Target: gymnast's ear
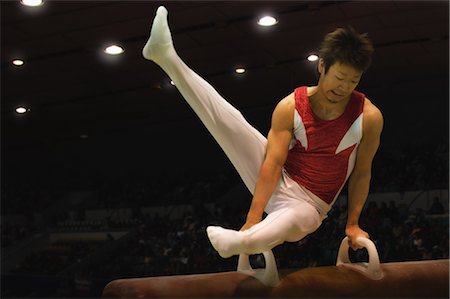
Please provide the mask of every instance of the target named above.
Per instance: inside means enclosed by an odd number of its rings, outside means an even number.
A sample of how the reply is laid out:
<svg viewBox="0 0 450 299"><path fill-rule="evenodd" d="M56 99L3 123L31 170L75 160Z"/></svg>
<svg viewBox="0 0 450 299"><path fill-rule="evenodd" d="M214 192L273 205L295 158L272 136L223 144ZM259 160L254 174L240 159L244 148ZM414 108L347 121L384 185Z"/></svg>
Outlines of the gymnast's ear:
<svg viewBox="0 0 450 299"><path fill-rule="evenodd" d="M323 74L325 74L325 66L324 61L321 57L317 65L317 69L319 76Z"/></svg>

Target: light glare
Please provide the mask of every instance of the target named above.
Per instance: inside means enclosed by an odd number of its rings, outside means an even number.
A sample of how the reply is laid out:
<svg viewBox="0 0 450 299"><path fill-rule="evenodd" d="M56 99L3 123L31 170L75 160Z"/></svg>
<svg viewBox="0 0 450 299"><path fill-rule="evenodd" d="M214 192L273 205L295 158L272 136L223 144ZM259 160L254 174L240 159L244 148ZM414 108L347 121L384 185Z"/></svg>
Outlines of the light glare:
<svg viewBox="0 0 450 299"><path fill-rule="evenodd" d="M108 47L103 51L106 53L110 55L118 55L124 52L123 48L120 48L122 47L115 45L113 45Z"/></svg>
<svg viewBox="0 0 450 299"><path fill-rule="evenodd" d="M41 0L21 0L21 3L24 5L34 7L39 6L43 4L43 1Z"/></svg>
<svg viewBox="0 0 450 299"><path fill-rule="evenodd" d="M22 66L24 63L24 61L20 59L16 59L12 61L13 64L17 66Z"/></svg>
<svg viewBox="0 0 450 299"><path fill-rule="evenodd" d="M261 18L260 18L258 22L259 25L262 26L272 26L278 23L278 20L275 18L271 16L265 16Z"/></svg>
<svg viewBox="0 0 450 299"><path fill-rule="evenodd" d="M26 113L27 111L27 109L23 107L18 107L17 109L16 107L16 112L20 114Z"/></svg>
<svg viewBox="0 0 450 299"><path fill-rule="evenodd" d="M316 55L314 54L310 55L309 55L307 59L312 62L316 61L320 58Z"/></svg>
<svg viewBox="0 0 450 299"><path fill-rule="evenodd" d="M246 72L246 69L244 68L236 68L235 71L236 73L241 74Z"/></svg>

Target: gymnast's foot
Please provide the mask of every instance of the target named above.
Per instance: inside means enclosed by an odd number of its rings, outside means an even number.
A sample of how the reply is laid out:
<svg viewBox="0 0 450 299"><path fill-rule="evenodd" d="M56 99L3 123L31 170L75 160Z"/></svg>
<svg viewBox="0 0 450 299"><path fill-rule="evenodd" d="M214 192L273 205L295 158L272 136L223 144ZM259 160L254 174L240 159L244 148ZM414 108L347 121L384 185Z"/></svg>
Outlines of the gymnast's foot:
<svg viewBox="0 0 450 299"><path fill-rule="evenodd" d="M142 51L144 58L151 60L159 64L166 56L175 51L173 45L171 33L168 25L167 18L168 12L166 8L162 6L160 6L157 11L152 26L149 40L147 42Z"/></svg>
<svg viewBox="0 0 450 299"><path fill-rule="evenodd" d="M208 226L206 230L207 230L207 234L210 241L215 250L219 253L220 256L224 258L228 258L234 255L239 254L239 248L242 243L242 236L241 232L233 230L227 229L217 226Z"/></svg>

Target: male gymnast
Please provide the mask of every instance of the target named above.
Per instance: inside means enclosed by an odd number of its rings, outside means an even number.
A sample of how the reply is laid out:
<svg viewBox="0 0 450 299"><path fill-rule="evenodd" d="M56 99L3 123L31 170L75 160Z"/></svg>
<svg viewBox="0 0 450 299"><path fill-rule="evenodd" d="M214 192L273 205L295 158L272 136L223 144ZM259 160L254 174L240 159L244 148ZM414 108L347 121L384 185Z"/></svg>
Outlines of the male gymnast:
<svg viewBox="0 0 450 299"><path fill-rule="evenodd" d="M345 232L353 249L358 249L356 238L360 236L369 237L368 233L359 227L359 218L368 195L371 176L372 161L379 146L383 120L380 110L363 94L354 90L369 66L374 48L366 34L360 34L351 29L339 28L325 36L319 52L318 72L320 76L316 86L300 86L278 103L272 114L271 126L267 139L246 121L240 112L219 95L217 91L184 63L175 50L167 20L167 10L161 6L157 11L151 30L150 37L142 52L144 57L155 62L166 72L185 99L221 147L234 166L253 197L245 222L240 231L210 225L207 229L207 234L213 246L223 258L241 254L257 254L270 250L281 243L299 241L319 227L337 198L346 181L348 180L348 217ZM268 215L263 219L264 211Z"/></svg>

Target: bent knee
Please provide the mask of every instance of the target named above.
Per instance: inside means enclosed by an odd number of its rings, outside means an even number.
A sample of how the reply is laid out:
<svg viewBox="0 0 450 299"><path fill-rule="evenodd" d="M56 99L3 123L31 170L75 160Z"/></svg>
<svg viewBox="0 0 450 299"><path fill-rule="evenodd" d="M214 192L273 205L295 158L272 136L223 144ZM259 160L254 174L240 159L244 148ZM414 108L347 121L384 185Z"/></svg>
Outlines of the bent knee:
<svg viewBox="0 0 450 299"><path fill-rule="evenodd" d="M319 228L322 223L321 217L320 216L317 211L313 208L312 212L311 212L304 217L303 218L299 223L299 229L306 233L307 234L311 233L315 231Z"/></svg>

